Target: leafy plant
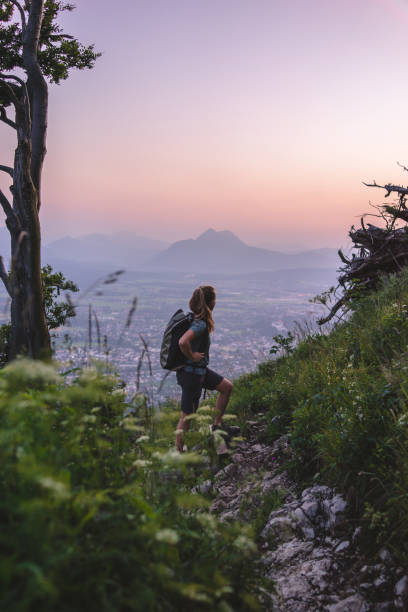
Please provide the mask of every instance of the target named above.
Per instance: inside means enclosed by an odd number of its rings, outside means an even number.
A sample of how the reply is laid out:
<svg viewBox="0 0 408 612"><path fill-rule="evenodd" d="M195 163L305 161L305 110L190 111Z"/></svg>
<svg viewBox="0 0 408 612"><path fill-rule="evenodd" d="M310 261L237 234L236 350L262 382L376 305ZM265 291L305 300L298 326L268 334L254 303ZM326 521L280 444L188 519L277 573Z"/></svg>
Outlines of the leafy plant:
<svg viewBox="0 0 408 612"><path fill-rule="evenodd" d="M286 337L280 334L272 337L276 344L273 345L270 350L270 354L276 354L280 352L287 356L292 352L293 352L293 348L294 338L293 334L289 331Z"/></svg>
<svg viewBox="0 0 408 612"><path fill-rule="evenodd" d="M49 264L42 268L41 273L43 285L45 307L46 319L49 330L55 329L66 324L67 320L75 316L75 309L70 301L64 301L59 299L62 291L78 292L79 288L73 281L67 280L62 272L54 272ZM9 360L9 353L11 324L7 323L0 326L0 367L3 367Z"/></svg>
<svg viewBox="0 0 408 612"><path fill-rule="evenodd" d="M2 466L0 517L3 527L0 533L0 607L11 611L132 610L140 611L199 610L260 610L256 561L257 551L250 528L235 523L225 524L208 512L208 501L191 490L201 468L202 456L192 453L179 454L173 450L177 413L169 408L157 416L151 427L145 423L141 403L127 404L122 383L116 376L102 375L96 367L78 371L76 380L68 385L52 366L40 362L16 361L0 371L0 459Z"/></svg>

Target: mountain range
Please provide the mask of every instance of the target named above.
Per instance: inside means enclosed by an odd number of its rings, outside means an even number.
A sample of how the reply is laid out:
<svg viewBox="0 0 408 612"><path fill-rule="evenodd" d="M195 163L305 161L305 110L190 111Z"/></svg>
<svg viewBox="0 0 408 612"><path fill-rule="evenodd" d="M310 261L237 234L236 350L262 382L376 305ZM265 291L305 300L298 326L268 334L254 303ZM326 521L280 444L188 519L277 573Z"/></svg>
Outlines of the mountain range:
<svg viewBox="0 0 408 612"><path fill-rule="evenodd" d="M126 232L121 232L109 235L101 234L90 234L75 238L68 236L44 245L42 257L44 263L50 263L54 268L62 271L73 279L86 275L90 278L96 273L111 271L113 267L119 267L129 271L140 271L162 273L191 273L232 274L236 275L287 270L335 270L339 263L336 249L324 248L288 254L273 250L248 245L230 231L217 231L209 229L196 238L178 241L171 244ZM0 253L7 262L9 258L9 238L7 228L0 228Z"/></svg>
<svg viewBox="0 0 408 612"><path fill-rule="evenodd" d="M209 229L195 239L183 240L174 243L154 257L147 265L150 269L163 270L170 270L184 272L217 272L238 274L256 271L268 271L298 268L336 268L338 264L337 250L328 248L306 251L295 254L288 254L247 245L230 231L217 231Z"/></svg>

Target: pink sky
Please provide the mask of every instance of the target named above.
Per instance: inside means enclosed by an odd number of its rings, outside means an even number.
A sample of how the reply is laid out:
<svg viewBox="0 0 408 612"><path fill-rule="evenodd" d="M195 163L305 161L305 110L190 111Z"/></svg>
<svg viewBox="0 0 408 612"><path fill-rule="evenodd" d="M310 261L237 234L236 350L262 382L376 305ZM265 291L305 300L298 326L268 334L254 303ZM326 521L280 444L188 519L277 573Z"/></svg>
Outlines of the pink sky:
<svg viewBox="0 0 408 612"><path fill-rule="evenodd" d="M361 213L369 210L369 200L381 202L381 193L363 187L362 180L408 182L394 162L408 163L408 114L406 109L408 96L408 2L404 0L126 0L112 4L111 0L77 0L77 10L63 18L67 31L78 36L84 43L94 42L103 53L93 71L76 72L61 86L51 86L48 147L44 176L42 222L45 241L68 234L130 230L150 237L173 240L196 236L209 227L231 230L248 243L280 247L285 243L312 246L344 246L348 229ZM11 160L14 135L0 125L0 164Z"/></svg>

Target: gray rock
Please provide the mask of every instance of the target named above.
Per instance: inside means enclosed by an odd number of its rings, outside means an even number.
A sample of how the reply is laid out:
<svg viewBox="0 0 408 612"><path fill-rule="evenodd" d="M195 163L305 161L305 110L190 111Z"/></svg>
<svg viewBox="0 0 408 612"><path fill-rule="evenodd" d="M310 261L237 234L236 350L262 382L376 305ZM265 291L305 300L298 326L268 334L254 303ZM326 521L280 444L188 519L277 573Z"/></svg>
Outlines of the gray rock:
<svg viewBox="0 0 408 612"><path fill-rule="evenodd" d="M211 480L208 479L200 485L199 485L198 489L201 494L205 494L209 493L212 489L212 484Z"/></svg>
<svg viewBox="0 0 408 612"><path fill-rule="evenodd" d="M313 549L313 542L305 542L298 539L292 539L292 540L279 546L276 550L267 553L268 562L272 567L272 571L274 570L273 565L285 567L292 565L297 558L304 558L312 553Z"/></svg>
<svg viewBox="0 0 408 612"><path fill-rule="evenodd" d="M373 612L392 612L395 610L394 605L392 602L379 602L381 603L376 603L374 607Z"/></svg>
<svg viewBox="0 0 408 612"><path fill-rule="evenodd" d="M232 462L235 463L239 463L243 461L244 459L243 455L238 453L234 453L231 458Z"/></svg>
<svg viewBox="0 0 408 612"><path fill-rule="evenodd" d="M313 522L314 517L315 518L319 511L319 503L316 501L306 501L302 504L301 509L304 513L309 519L309 520Z"/></svg>
<svg viewBox="0 0 408 612"><path fill-rule="evenodd" d="M341 542L337 545L334 551L336 554L340 553L344 551L350 547L350 542L346 540Z"/></svg>
<svg viewBox="0 0 408 612"><path fill-rule="evenodd" d="M295 537L296 533L296 528L291 519L287 516L278 516L269 520L261 534L262 539L272 538L278 542L286 542L291 540Z"/></svg>
<svg viewBox="0 0 408 612"><path fill-rule="evenodd" d="M352 536L352 540L353 544L356 544L359 540L361 536L362 531L361 527L357 527L354 531Z"/></svg>
<svg viewBox="0 0 408 612"><path fill-rule="evenodd" d="M310 560L306 561L301 565L300 569L300 573L305 575L310 583L320 592L324 591L328 585L328 576L331 566L331 560L326 558L324 559L314 560Z"/></svg>
<svg viewBox="0 0 408 612"><path fill-rule="evenodd" d="M327 608L327 612L369 612L369 607L361 595L354 594L339 602L335 604L331 605Z"/></svg>
<svg viewBox="0 0 408 612"><path fill-rule="evenodd" d="M406 609L408 602L408 576L406 575L399 579L395 585L394 590L395 598L394 603L397 609Z"/></svg>
<svg viewBox="0 0 408 612"><path fill-rule="evenodd" d="M385 565L391 565L392 563L392 558L390 552L386 549L384 548L380 550L379 556Z"/></svg>
<svg viewBox="0 0 408 612"><path fill-rule="evenodd" d="M360 590L365 591L369 591L373 589L373 584L369 582L364 582L359 585Z"/></svg>
<svg viewBox="0 0 408 612"><path fill-rule="evenodd" d="M378 589L382 588L382 587L386 586L387 582L387 581L386 577L382 574L374 581L374 586Z"/></svg>
<svg viewBox="0 0 408 612"><path fill-rule="evenodd" d="M329 529L334 533L336 532L338 527L344 522L344 516L345 510L347 505L345 500L339 495L335 495L331 500L327 499L323 500L322 504L324 512L326 519L326 523Z"/></svg>
<svg viewBox="0 0 408 612"><path fill-rule="evenodd" d="M302 499L304 499L309 496L314 497L321 498L326 497L330 497L332 493L332 489L326 486L320 485L315 485L315 486L305 489L302 493Z"/></svg>
<svg viewBox="0 0 408 612"><path fill-rule="evenodd" d="M315 548L314 547L311 554L311 558L314 559L318 559L325 558L328 556L328 552L327 549L319 547Z"/></svg>
<svg viewBox="0 0 408 612"><path fill-rule="evenodd" d="M306 576L297 573L293 574L285 574L277 576L275 585L278 596L278 601L284 602L284 610L299 610L299 612L310 612L313 608L313 593Z"/></svg>
<svg viewBox="0 0 408 612"><path fill-rule="evenodd" d="M309 519L302 510L301 508L297 508L294 512L293 515L299 526L305 538L311 540L315 538L315 532L311 523Z"/></svg>
<svg viewBox="0 0 408 612"><path fill-rule="evenodd" d="M396 597L401 597L407 593L408 587L408 576L403 576L397 583L394 590Z"/></svg>

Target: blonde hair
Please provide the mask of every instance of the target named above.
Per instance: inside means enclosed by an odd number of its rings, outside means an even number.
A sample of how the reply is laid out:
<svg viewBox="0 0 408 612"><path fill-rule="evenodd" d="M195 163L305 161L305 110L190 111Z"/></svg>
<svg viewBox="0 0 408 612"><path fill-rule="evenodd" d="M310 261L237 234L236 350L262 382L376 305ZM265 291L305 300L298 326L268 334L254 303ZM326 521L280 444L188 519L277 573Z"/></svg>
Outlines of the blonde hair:
<svg viewBox="0 0 408 612"><path fill-rule="evenodd" d="M189 303L190 308L196 317L205 321L207 326L208 333L211 333L214 329L214 323L210 306L216 297L216 293L214 287L210 286L201 286L194 290Z"/></svg>

